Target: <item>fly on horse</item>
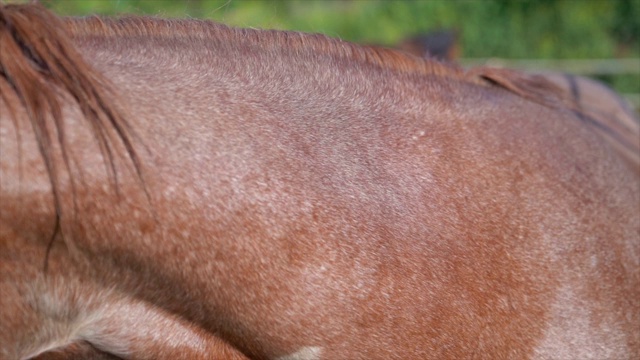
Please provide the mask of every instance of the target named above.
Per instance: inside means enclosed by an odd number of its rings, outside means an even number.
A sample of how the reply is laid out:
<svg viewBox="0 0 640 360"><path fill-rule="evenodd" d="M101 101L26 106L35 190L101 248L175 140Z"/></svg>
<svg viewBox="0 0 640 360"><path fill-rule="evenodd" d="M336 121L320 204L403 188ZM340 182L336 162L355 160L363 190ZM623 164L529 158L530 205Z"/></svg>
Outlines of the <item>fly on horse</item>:
<svg viewBox="0 0 640 360"><path fill-rule="evenodd" d="M606 136L545 79L504 70L478 68L470 71L390 50L355 45L319 35L231 28L206 21L134 17L63 19L36 5L0 6L0 353L1 359L122 358L185 359L571 359L640 358L640 184L635 143L616 143L627 136Z"/></svg>

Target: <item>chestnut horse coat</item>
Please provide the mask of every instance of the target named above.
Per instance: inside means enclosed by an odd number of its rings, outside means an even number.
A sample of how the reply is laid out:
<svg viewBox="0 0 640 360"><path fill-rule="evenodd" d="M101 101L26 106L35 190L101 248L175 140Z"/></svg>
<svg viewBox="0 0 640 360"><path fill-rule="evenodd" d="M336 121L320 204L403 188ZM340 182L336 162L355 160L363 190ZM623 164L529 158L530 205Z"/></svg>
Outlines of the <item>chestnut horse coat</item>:
<svg viewBox="0 0 640 360"><path fill-rule="evenodd" d="M379 48L362 47L317 35L231 28L204 21L130 17L61 19L37 5L0 6L0 358L176 358L248 359L636 359L640 357L640 190L637 142L617 143L619 128L587 120L546 80L505 70L476 69L469 71Z"/></svg>

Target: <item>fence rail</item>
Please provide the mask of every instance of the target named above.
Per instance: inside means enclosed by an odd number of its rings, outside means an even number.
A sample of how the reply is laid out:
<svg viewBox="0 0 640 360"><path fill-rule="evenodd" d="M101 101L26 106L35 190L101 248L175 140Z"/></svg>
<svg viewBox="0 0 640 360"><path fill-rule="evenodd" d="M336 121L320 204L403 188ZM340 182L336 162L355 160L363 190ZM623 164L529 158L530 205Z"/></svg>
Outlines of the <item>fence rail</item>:
<svg viewBox="0 0 640 360"><path fill-rule="evenodd" d="M603 75L640 74L640 58L612 59L591 59L587 60L577 59L560 60L556 59L522 59L522 60L494 58L467 58L459 60L463 65L467 66L483 64L488 66L499 67L504 67L527 70L550 70L570 73L580 75Z"/></svg>

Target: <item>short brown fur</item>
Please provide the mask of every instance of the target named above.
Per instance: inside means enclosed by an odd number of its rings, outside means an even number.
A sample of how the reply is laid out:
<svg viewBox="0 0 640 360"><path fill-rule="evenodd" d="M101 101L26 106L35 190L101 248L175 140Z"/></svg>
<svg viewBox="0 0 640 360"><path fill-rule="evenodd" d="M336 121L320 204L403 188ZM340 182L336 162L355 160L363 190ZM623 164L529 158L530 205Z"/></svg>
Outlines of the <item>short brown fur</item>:
<svg viewBox="0 0 640 360"><path fill-rule="evenodd" d="M60 20L39 6L0 6L0 141L0 358L80 356L139 358L307 359L634 358L640 356L640 233L638 172L631 168L611 141L584 124L554 86L542 79L508 71L481 69L465 72L456 67L373 47L361 47L318 35L233 29L207 22L142 18L93 18ZM66 239L48 244L57 220ZM49 268L45 274L40 264L48 252Z"/></svg>

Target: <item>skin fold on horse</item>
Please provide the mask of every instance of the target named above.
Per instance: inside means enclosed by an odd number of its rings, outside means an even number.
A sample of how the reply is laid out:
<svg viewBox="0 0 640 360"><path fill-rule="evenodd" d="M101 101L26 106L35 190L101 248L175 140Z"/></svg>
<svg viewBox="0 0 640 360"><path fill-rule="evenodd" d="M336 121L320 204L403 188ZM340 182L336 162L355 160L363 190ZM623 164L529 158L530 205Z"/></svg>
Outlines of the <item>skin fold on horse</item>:
<svg viewBox="0 0 640 360"><path fill-rule="evenodd" d="M471 359L631 359L640 357L640 180L632 134L638 128L604 120L598 127L584 120L584 110L567 100L563 89L543 77L496 69L464 69L386 49L356 45L319 35L233 28L207 21L128 17L61 18L38 5L0 5L0 359Z"/></svg>

